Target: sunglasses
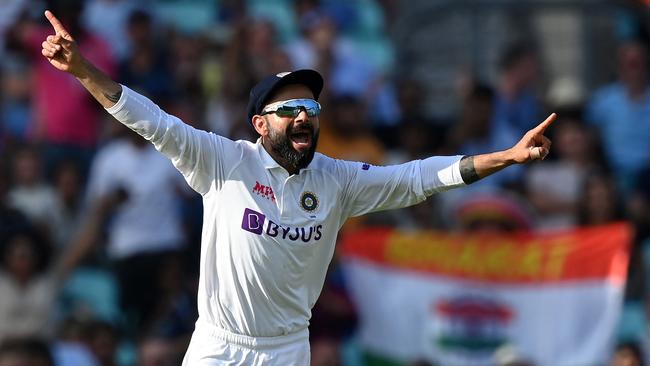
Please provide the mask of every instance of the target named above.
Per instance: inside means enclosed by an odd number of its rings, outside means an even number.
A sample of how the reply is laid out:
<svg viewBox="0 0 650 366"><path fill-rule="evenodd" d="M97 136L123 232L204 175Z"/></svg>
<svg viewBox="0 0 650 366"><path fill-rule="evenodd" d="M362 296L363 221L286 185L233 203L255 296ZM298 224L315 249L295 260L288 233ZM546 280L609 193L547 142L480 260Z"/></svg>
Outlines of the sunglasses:
<svg viewBox="0 0 650 366"><path fill-rule="evenodd" d="M291 99L285 101L274 103L266 107L262 110L261 115L273 113L280 117L290 117L294 118L298 116L300 112L304 109L309 117L314 117L319 115L321 111L321 105L313 99Z"/></svg>

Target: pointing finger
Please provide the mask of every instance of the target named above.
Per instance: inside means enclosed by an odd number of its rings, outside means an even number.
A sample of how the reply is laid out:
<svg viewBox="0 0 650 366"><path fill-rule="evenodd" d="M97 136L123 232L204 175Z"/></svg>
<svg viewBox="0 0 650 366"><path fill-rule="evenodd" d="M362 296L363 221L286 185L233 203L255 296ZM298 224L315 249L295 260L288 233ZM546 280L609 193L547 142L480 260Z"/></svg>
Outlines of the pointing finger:
<svg viewBox="0 0 650 366"><path fill-rule="evenodd" d="M45 15L48 20L57 34L59 34L66 31L62 24L61 23L54 15L51 11L47 10L46 9L45 14Z"/></svg>
<svg viewBox="0 0 650 366"><path fill-rule="evenodd" d="M46 9L45 14L45 15L55 31L57 35L59 35L66 39L71 40L71 37L62 24L54 15L53 13Z"/></svg>
<svg viewBox="0 0 650 366"><path fill-rule="evenodd" d="M543 133L546 129L548 127L555 121L557 117L557 113L551 113L545 120L532 130L536 133L540 133L539 134Z"/></svg>

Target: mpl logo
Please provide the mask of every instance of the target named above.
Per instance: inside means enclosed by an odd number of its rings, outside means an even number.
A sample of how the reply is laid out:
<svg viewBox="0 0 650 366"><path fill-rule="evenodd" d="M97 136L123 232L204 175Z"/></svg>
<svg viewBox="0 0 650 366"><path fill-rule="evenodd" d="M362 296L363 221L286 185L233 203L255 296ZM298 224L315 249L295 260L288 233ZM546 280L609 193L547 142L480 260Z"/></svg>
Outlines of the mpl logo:
<svg viewBox="0 0 650 366"><path fill-rule="evenodd" d="M241 228L247 231L260 235L263 231L263 227L266 217L264 214L255 211L250 209L246 208L244 212Z"/></svg>
<svg viewBox="0 0 650 366"><path fill-rule="evenodd" d="M274 195L273 189L269 186L264 185L256 181L256 183L252 190L252 192L263 197L272 200L274 203L276 199Z"/></svg>

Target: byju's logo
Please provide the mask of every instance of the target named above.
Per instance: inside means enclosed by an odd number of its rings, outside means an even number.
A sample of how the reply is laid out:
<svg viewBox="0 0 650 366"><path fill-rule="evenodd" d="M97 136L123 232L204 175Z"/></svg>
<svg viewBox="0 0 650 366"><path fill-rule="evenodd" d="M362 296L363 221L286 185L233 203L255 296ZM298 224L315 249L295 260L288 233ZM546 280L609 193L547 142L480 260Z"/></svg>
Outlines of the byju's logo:
<svg viewBox="0 0 650 366"><path fill-rule="evenodd" d="M308 244L311 240L318 241L322 238L322 224L309 227L291 227L279 225L271 220L267 220L265 215L252 209L246 208L244 211L241 228L246 231L259 235L265 234L267 237L280 238L284 240L297 241L301 241Z"/></svg>
<svg viewBox="0 0 650 366"><path fill-rule="evenodd" d="M246 208L244 212L242 223L242 229L260 235L263 231L263 227L265 220L266 216L263 214L250 209Z"/></svg>

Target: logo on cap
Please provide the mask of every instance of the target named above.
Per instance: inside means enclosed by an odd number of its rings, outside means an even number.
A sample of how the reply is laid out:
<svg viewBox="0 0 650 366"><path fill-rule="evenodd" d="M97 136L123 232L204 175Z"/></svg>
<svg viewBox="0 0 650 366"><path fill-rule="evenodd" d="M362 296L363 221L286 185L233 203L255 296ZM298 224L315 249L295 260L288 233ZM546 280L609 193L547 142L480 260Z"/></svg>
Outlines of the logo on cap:
<svg viewBox="0 0 650 366"><path fill-rule="evenodd" d="M276 74L277 77L281 78L291 73L292 72L283 72Z"/></svg>

